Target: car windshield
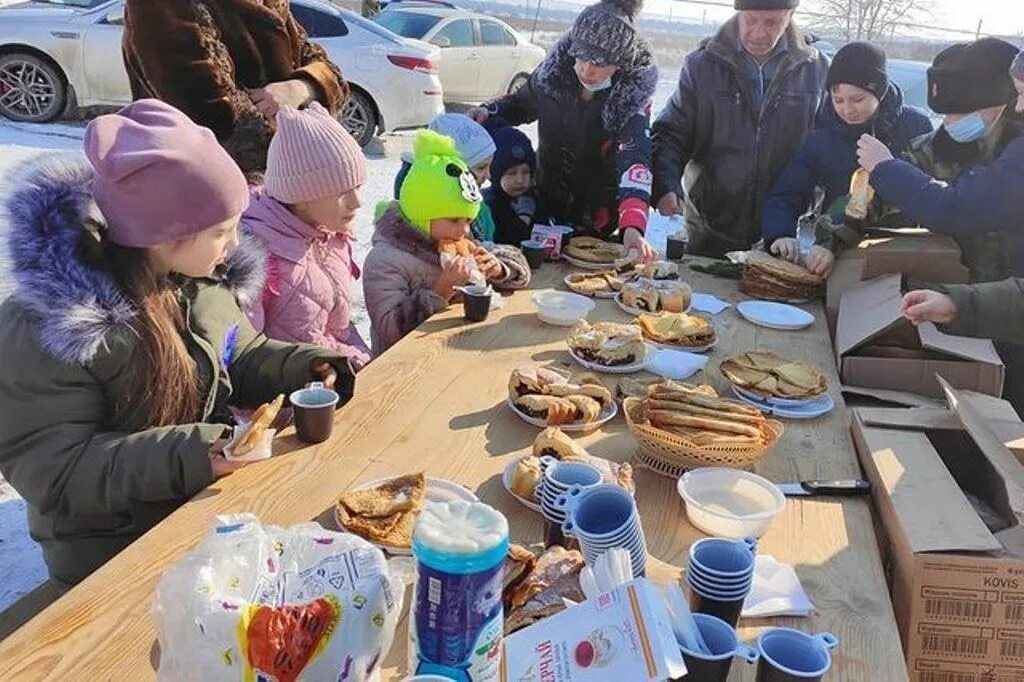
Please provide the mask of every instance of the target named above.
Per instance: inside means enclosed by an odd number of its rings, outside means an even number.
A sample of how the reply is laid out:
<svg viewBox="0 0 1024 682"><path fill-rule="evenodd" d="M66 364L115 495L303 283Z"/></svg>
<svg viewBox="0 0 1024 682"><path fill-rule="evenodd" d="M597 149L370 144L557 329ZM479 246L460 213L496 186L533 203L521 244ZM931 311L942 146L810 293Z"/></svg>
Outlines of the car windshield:
<svg viewBox="0 0 1024 682"><path fill-rule="evenodd" d="M110 0L35 0L38 2L49 4L68 6L72 7L90 9L96 7Z"/></svg>
<svg viewBox="0 0 1024 682"><path fill-rule="evenodd" d="M391 10L386 10L376 16L375 21L394 33L407 38L422 39L426 33L438 23L441 18L434 16L410 12Z"/></svg>

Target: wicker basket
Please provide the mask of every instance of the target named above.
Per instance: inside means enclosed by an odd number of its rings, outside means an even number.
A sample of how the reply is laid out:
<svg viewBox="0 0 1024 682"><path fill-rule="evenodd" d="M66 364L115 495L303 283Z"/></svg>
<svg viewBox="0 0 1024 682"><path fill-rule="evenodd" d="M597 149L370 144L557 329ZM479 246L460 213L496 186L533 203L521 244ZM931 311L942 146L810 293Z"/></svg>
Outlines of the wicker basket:
<svg viewBox="0 0 1024 682"><path fill-rule="evenodd" d="M767 419L763 428L763 444L759 446L729 444L699 445L680 435L634 421L634 415L642 400L635 398L628 398L624 401L623 410L628 427L637 440L639 445L635 458L638 463L663 476L677 478L690 469L705 467L722 467L740 469L749 469L776 444L783 431L783 423Z"/></svg>

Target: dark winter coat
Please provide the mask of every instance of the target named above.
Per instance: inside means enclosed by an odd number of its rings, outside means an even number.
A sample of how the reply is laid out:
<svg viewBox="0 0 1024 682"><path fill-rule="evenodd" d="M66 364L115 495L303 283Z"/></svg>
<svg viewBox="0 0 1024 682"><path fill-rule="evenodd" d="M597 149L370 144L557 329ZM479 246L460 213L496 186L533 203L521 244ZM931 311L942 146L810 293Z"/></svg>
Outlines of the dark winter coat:
<svg viewBox="0 0 1024 682"><path fill-rule="evenodd" d="M395 201L386 208L377 222L373 237L373 245L364 263L363 272L364 299L371 322L372 352L377 357L434 314L447 308L449 302L433 291L433 286L442 272L437 243L412 226L403 216ZM504 276L490 282L496 289L521 289L529 285L531 274L529 266L519 249L498 245L491 252L503 264Z"/></svg>
<svg viewBox="0 0 1024 682"><path fill-rule="evenodd" d="M314 378L313 366L324 360L334 365L339 375L338 389L345 402L352 396L354 377L345 357L316 347L270 341L252 329L239 307L258 301L262 291L265 256L250 239L235 252L222 278L182 281L179 296L188 324L187 347L197 367L204 405L193 424L146 429L140 415L115 418L115 401L130 400L129 360L135 351L134 310L108 272L84 260L82 246L93 220L102 220L90 194L92 171L82 160L60 156L49 159L20 178L8 202L12 237L9 246L16 289L0 308L0 474L27 500L30 534L39 543L52 578L77 583L214 480L208 454L211 444L224 435L230 407L253 408L282 392L290 392Z"/></svg>
<svg viewBox="0 0 1024 682"><path fill-rule="evenodd" d="M288 0L126 0L123 55L134 99L151 98L161 99L186 113L195 123L210 128L247 176L265 172L267 149L276 126L255 107L245 90L291 79L301 79L313 86L317 100L335 115L348 95L348 85L320 45L310 41L289 10Z"/></svg>
<svg viewBox="0 0 1024 682"><path fill-rule="evenodd" d="M533 225L537 223L546 223L548 217L535 188L516 200L512 198L495 183L483 191L484 203L489 209L495 225L494 242L519 247L522 241L531 239ZM530 214L530 223L522 219L520 211L524 211L522 215Z"/></svg>
<svg viewBox="0 0 1024 682"><path fill-rule="evenodd" d="M943 129L915 142L907 156L914 161L896 159L879 164L872 173L871 183L880 197L887 203L897 207L908 220L934 231L954 237L960 244L973 281L990 281L1024 275L1024 134L1016 121L1007 120L976 151L974 164L966 158L954 162L942 149L954 144Z"/></svg>
<svg viewBox="0 0 1024 682"><path fill-rule="evenodd" d="M567 35L558 41L525 85L516 92L485 105L492 116L500 116L513 126L538 121L538 143L537 193L557 222L609 237L618 227L622 216L633 217L641 211L645 225L650 203L651 145L649 134L651 101L657 84L658 72L654 56L646 45L639 45L635 64L616 72L611 88L594 94L593 100L585 101L580 96L583 89L574 70L574 59L568 54L572 39Z"/></svg>
<svg viewBox="0 0 1024 682"><path fill-rule="evenodd" d="M851 176L859 166L857 159L857 140L865 133L871 134L886 144L895 155L903 154L914 138L932 131L932 123L924 112L904 104L902 92L896 84L890 83L888 90L882 99L875 119L868 125L852 126L844 122L835 111L831 98L827 96L817 129L812 132L776 182L764 205L762 223L762 233L767 249L777 238L797 236L797 220L810 208L817 188L824 190L823 210L828 210L836 200L848 194Z"/></svg>
<svg viewBox="0 0 1024 682"><path fill-rule="evenodd" d="M760 113L754 108L752 86L742 66L737 18L733 18L685 59L676 91L653 125L654 155L654 202L672 192L686 201L685 212L690 248L696 254L719 257L732 250L747 250L760 239L764 199L811 130L823 99L829 60L808 44L807 38L792 24L786 34L787 48L765 95ZM686 192L681 186L685 171Z"/></svg>
<svg viewBox="0 0 1024 682"><path fill-rule="evenodd" d="M941 327L949 334L985 338L1008 343L1020 343L1024 336L1024 278L1011 278L1002 281L965 285L947 285L937 287L952 298L957 308L957 313L954 321Z"/></svg>

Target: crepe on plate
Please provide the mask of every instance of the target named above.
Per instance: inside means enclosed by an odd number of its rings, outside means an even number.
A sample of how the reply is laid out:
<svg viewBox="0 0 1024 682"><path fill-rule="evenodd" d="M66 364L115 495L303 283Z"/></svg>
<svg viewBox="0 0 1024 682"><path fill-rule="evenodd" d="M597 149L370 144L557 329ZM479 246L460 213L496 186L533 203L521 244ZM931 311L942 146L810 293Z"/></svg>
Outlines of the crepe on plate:
<svg viewBox="0 0 1024 682"><path fill-rule="evenodd" d="M714 327L709 319L703 316L684 313L670 313L664 312L659 314L645 314L638 317L637 321L645 338L659 343L679 346L685 348L696 348L703 347L713 344L716 338Z"/></svg>
<svg viewBox="0 0 1024 682"><path fill-rule="evenodd" d="M588 263L613 265L617 259L622 258L624 251L621 245L604 241L597 238L584 236L571 238L568 244L563 249L563 254L574 259Z"/></svg>
<svg viewBox="0 0 1024 682"><path fill-rule="evenodd" d="M612 270L598 272L574 273L567 276L566 281L567 287L574 292L583 295L592 297L600 295L613 294L621 290L627 280Z"/></svg>
<svg viewBox="0 0 1024 682"><path fill-rule="evenodd" d="M796 400L815 398L827 390L827 380L821 371L809 364L801 361L787 359L772 353L754 351L745 353L725 360L721 363L720 370L725 378L735 385L763 396Z"/></svg>
<svg viewBox="0 0 1024 682"><path fill-rule="evenodd" d="M640 327L634 324L622 324L607 322L599 322L592 324L584 320L575 326L567 340L568 345L579 357L596 364L610 367L632 365L643 361L646 356L646 349Z"/></svg>
<svg viewBox="0 0 1024 682"><path fill-rule="evenodd" d="M413 525L422 508L426 493L426 478L423 471L391 479L373 488L344 492L336 504L337 517L346 530L374 543L392 548L407 548L411 546Z"/></svg>

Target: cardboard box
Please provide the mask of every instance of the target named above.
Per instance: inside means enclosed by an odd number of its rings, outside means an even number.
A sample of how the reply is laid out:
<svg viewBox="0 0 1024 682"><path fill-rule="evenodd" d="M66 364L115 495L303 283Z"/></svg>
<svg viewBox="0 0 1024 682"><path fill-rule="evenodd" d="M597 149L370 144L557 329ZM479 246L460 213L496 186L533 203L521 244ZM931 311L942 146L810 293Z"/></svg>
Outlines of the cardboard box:
<svg viewBox="0 0 1024 682"><path fill-rule="evenodd" d="M914 326L901 315L901 279L899 275L887 275L862 283L845 293L841 302L835 340L838 366L843 385L916 393L928 397L942 397L942 392L934 377L942 374L954 387L998 396L1002 394L1005 372L1003 364L990 340L954 336L942 333L931 323Z"/></svg>
<svg viewBox="0 0 1024 682"><path fill-rule="evenodd" d="M854 410L853 434L865 473L871 481L892 574L892 599L911 681L1024 680L1024 511L1024 466L1001 444L970 399L941 382L951 408L940 417L933 410L887 409ZM989 528L975 509L967 495L988 505Z"/></svg>
<svg viewBox="0 0 1024 682"><path fill-rule="evenodd" d="M918 228L886 231L882 235L869 237L856 247L843 252L838 259L826 285L826 312L830 330L834 336L841 296L860 282L889 274L905 274L913 278L935 283L948 284L961 284L969 282L969 271L961 262L961 251L956 241L950 237L936 234Z"/></svg>

